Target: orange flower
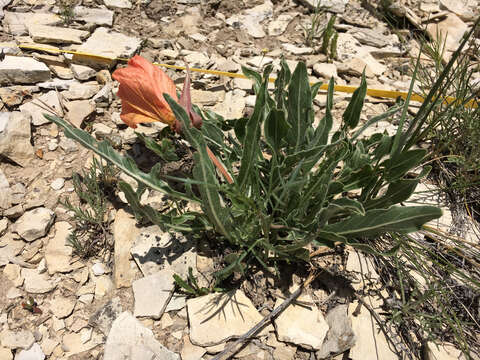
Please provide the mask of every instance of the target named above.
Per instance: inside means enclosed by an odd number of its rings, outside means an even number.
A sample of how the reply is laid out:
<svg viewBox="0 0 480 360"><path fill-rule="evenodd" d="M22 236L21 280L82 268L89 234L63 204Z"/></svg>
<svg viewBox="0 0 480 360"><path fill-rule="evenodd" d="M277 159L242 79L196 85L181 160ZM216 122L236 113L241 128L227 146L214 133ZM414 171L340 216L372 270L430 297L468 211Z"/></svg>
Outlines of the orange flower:
<svg viewBox="0 0 480 360"><path fill-rule="evenodd" d="M170 107L164 98L163 94L166 93L176 100L178 99L174 82L160 69L152 64L142 57L137 55L130 59L126 68L118 69L113 73L112 77L120 83L118 94L122 101L122 107L121 118L129 127L136 128L138 123L146 123L159 121L167 124L173 127L175 123L175 117Z"/></svg>

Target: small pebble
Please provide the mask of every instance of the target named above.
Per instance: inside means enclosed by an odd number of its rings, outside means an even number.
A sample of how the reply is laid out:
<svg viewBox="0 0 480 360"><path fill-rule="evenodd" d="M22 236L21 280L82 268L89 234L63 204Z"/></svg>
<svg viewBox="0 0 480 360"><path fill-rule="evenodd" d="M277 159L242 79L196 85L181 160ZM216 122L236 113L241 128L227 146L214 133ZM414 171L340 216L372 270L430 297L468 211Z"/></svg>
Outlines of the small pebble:
<svg viewBox="0 0 480 360"><path fill-rule="evenodd" d="M51 188L55 190L59 190L62 189L65 183L65 179L63 178L57 178L50 184Z"/></svg>
<svg viewBox="0 0 480 360"><path fill-rule="evenodd" d="M100 276L106 273L103 263L96 263L92 266L92 270L95 276Z"/></svg>

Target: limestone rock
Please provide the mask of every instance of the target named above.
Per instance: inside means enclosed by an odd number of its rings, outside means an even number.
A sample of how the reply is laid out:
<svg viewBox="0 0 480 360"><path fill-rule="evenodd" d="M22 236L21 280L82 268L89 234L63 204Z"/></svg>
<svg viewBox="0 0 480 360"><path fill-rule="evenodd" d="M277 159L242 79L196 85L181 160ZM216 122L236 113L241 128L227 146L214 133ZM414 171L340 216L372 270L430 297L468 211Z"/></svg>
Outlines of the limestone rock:
<svg viewBox="0 0 480 360"><path fill-rule="evenodd" d="M22 285L24 280L22 276L21 275L21 268L19 265L15 264L8 264L4 267L3 271L4 275L11 281L15 287L18 287Z"/></svg>
<svg viewBox="0 0 480 360"><path fill-rule="evenodd" d="M78 128L82 127L83 122L92 116L95 112L96 107L94 102L90 100L79 100L77 101L71 101L66 104L66 107L68 111L66 115L67 119Z"/></svg>
<svg viewBox="0 0 480 360"><path fill-rule="evenodd" d="M151 317L155 319L159 318L160 314L166 303L170 295L174 290L175 286L173 278L173 272L168 270L164 270L134 281L132 285L135 299L135 303L134 314L136 317L143 316Z"/></svg>
<svg viewBox="0 0 480 360"><path fill-rule="evenodd" d="M312 54L314 50L313 48L307 47L299 47L289 43L287 43L282 44L282 45L285 50L295 55L305 55Z"/></svg>
<svg viewBox="0 0 480 360"><path fill-rule="evenodd" d="M101 26L112 26L113 22L113 18L114 12L110 10L103 8L92 8L81 6L76 6L74 9L74 18L77 20L96 25Z"/></svg>
<svg viewBox="0 0 480 360"><path fill-rule="evenodd" d="M225 21L226 23L234 28L241 28L246 30L249 35L255 38L262 38L266 36L265 32L261 23L266 19L271 17L273 14L273 6L272 1L268 0L261 4L256 6L252 8L245 10L245 14L241 15L234 15Z"/></svg>
<svg viewBox="0 0 480 360"><path fill-rule="evenodd" d="M104 4L109 8L116 8L125 9L129 9L132 7L132 3L128 0L103 0Z"/></svg>
<svg viewBox="0 0 480 360"><path fill-rule="evenodd" d="M237 119L242 117L246 105L246 101L244 96L237 94L233 94L233 92L227 92L225 96L225 100L221 103L219 103L212 108L212 110L222 116L226 119ZM244 79L234 79L237 80L245 80L248 82L249 90L253 84L249 81L251 80Z"/></svg>
<svg viewBox="0 0 480 360"><path fill-rule="evenodd" d="M8 180L2 170L0 168L0 210L10 208L12 204L11 191L10 186ZM3 118L1 114L0 115L0 128L1 130L2 118ZM0 131L1 135L2 131ZM2 153L0 150L0 154Z"/></svg>
<svg viewBox="0 0 480 360"><path fill-rule="evenodd" d="M289 24L294 17L293 15L289 14L281 14L274 20L269 23L268 28L268 34L271 36L278 36L284 33Z"/></svg>
<svg viewBox="0 0 480 360"><path fill-rule="evenodd" d="M190 339L193 344L200 346L210 346L215 344L220 341L244 334L259 322L263 318L250 301L241 290L237 290L224 294L214 293L187 300L188 317L190 328Z"/></svg>
<svg viewBox="0 0 480 360"><path fill-rule="evenodd" d="M53 298L50 303L50 308L53 313L58 319L62 319L69 316L72 313L76 303L75 298L66 298L58 296L54 298Z"/></svg>
<svg viewBox="0 0 480 360"><path fill-rule="evenodd" d="M470 21L475 20L475 9L478 13L478 9L479 3L475 0L464 0L460 1L456 0L440 0L440 5L441 3L442 8L445 8L456 15L460 17L463 21Z"/></svg>
<svg viewBox="0 0 480 360"><path fill-rule="evenodd" d="M365 307L362 307L359 315L351 318L352 320L352 328L356 338L356 344L350 350L350 358L353 360L363 360L371 358L372 354L376 354L377 359L388 360L398 360L398 355L391 351L388 343L383 332L378 330L375 320L370 313ZM365 299L373 309L380 309L381 302L371 297ZM353 313L357 307L358 303L354 302L349 305L349 313Z"/></svg>
<svg viewBox="0 0 480 360"><path fill-rule="evenodd" d="M196 254L190 239L179 233L161 231L158 226L151 226L144 229L140 235L136 239L131 251L132 256L142 272L145 276L153 274L164 269L168 269L185 278L188 273L188 268L191 267L196 271Z"/></svg>
<svg viewBox="0 0 480 360"><path fill-rule="evenodd" d="M77 49L80 52L91 53L110 58L118 58L116 57L131 58L140 46L141 40L137 38L127 36L123 34L109 30L109 28L101 27L96 29L94 33ZM94 58L94 60L74 54L73 61L78 62L88 65L90 65L95 68L99 67L99 60ZM114 61L104 60L103 66L110 67L114 65Z"/></svg>
<svg viewBox="0 0 480 360"><path fill-rule="evenodd" d="M62 339L62 346L65 350L66 359L74 355L88 351L92 349L103 342L102 336L98 335L93 336L90 340L86 342L82 342L82 335L79 333L66 333Z"/></svg>
<svg viewBox="0 0 480 360"><path fill-rule="evenodd" d="M183 336L183 345L181 353L181 359L184 360L197 360L202 358L202 356L206 353L206 349L202 347L196 346L191 343L188 335Z"/></svg>
<svg viewBox="0 0 480 360"><path fill-rule="evenodd" d="M428 342L426 345L426 353L425 360L454 360L463 359L461 350L457 349L451 344L446 343L442 344L436 344L432 342Z"/></svg>
<svg viewBox="0 0 480 360"><path fill-rule="evenodd" d="M74 64L70 64L70 68L75 78L75 79L83 81L88 80L96 76L96 71L90 67L82 65Z"/></svg>
<svg viewBox="0 0 480 360"><path fill-rule="evenodd" d="M451 52L455 51L459 45L465 32L468 31L468 27L456 14L449 13L446 18L442 20L437 23L432 23L428 24L426 29L428 34L435 40L445 42L445 49Z"/></svg>
<svg viewBox="0 0 480 360"><path fill-rule="evenodd" d="M15 222L14 227L14 231L20 235L23 239L30 242L35 240L46 235L48 231L54 220L55 215L54 212L46 208L41 207L26 212Z"/></svg>
<svg viewBox="0 0 480 360"><path fill-rule="evenodd" d="M48 276L44 273L40 274L36 269L27 269L23 268L22 271L22 275L25 279L24 283L25 291L28 293L37 294L41 294L49 292L53 290L56 286L53 282L49 280Z"/></svg>
<svg viewBox="0 0 480 360"><path fill-rule="evenodd" d="M95 281L95 297L97 298L101 298L114 289L114 286L112 281L108 275L103 275L101 276L96 278Z"/></svg>
<svg viewBox="0 0 480 360"><path fill-rule="evenodd" d="M29 118L20 113L15 111L10 113L6 112L0 113L0 154L12 160L21 166L26 167L30 160L34 158L34 151L30 142L31 132L30 122ZM4 200L0 201L0 207L6 206L11 199L7 192L0 196ZM4 180L1 187L7 189Z"/></svg>
<svg viewBox="0 0 480 360"><path fill-rule="evenodd" d="M325 79L329 79L332 77L337 78L338 76L337 72L337 68L335 64L325 63L317 63L313 65L313 71L316 75Z"/></svg>
<svg viewBox="0 0 480 360"><path fill-rule="evenodd" d="M68 100L86 100L91 98L100 91L100 86L95 82L84 83L80 83L76 82L71 84L68 90L62 93L63 97ZM91 68L80 65L72 65L72 67L75 66L90 69L93 73L93 77L97 73Z"/></svg>
<svg viewBox="0 0 480 360"><path fill-rule="evenodd" d="M28 350L22 350L15 356L15 360L43 360L45 359L45 355L42 349L38 343L34 343Z"/></svg>
<svg viewBox="0 0 480 360"><path fill-rule="evenodd" d="M29 57L8 56L8 54L1 63L0 61L0 85L19 84L33 84L50 79L50 71L45 64Z"/></svg>
<svg viewBox="0 0 480 360"><path fill-rule="evenodd" d="M317 358L320 359L326 358L331 355L343 352L355 345L355 337L351 325L351 321L348 317L347 313L348 307L347 305L338 305L327 313L325 320L329 326L329 330L327 334L324 342L320 350L316 354Z"/></svg>
<svg viewBox="0 0 480 360"><path fill-rule="evenodd" d="M279 340L296 344L309 349L320 349L324 339L329 329L328 325L317 307L313 302L309 295L304 295L297 300L302 301L313 305L306 306L306 305L293 304L286 308L274 321ZM277 299L275 307L278 307L285 299Z"/></svg>
<svg viewBox="0 0 480 360"><path fill-rule="evenodd" d="M146 359L155 357L159 359L168 360L180 360L180 356L161 345L155 338L152 331L144 326L130 313L127 311L119 315L113 323L105 345L104 360L133 359Z"/></svg>
<svg viewBox="0 0 480 360"><path fill-rule="evenodd" d="M89 319L89 325L97 327L104 335L108 335L111 327L115 319L121 314L123 310L118 297L115 297L107 302L107 303L98 309Z"/></svg>
<svg viewBox="0 0 480 360"><path fill-rule="evenodd" d="M53 25L58 24L62 21L58 15L52 13L38 12L40 13L24 12L5 12L4 24L8 32L12 35L18 36L19 35L27 35L28 31L27 27L30 25L40 24L47 25Z"/></svg>
<svg viewBox="0 0 480 360"><path fill-rule="evenodd" d="M11 351L10 350L6 348L0 347L0 358L6 360L13 360L13 356Z"/></svg>
<svg viewBox="0 0 480 360"><path fill-rule="evenodd" d="M130 251L135 238L139 235L139 230L136 226L136 220L129 214L122 209L117 211L113 225L114 249L114 275L113 273L114 282L117 288L128 287L131 285L134 274L130 267Z"/></svg>
<svg viewBox="0 0 480 360"><path fill-rule="evenodd" d="M312 10L319 8L317 7L322 8L330 12L333 12L341 14L345 11L345 7L349 2L349 0L301 0L301 2Z"/></svg>
<svg viewBox="0 0 480 360"><path fill-rule="evenodd" d="M13 349L28 349L32 346L35 341L35 339L33 335L30 331L24 330L15 331L6 329L0 333L0 341L2 346L6 348Z"/></svg>
<svg viewBox="0 0 480 360"><path fill-rule="evenodd" d="M48 91L49 92L38 97L38 100L34 99L28 103L24 104L19 107L20 111L26 115L31 117L31 121L33 125L38 126L46 124L51 122L45 118L44 113L46 113L43 103L47 104L61 114L62 110L59 101L58 96L55 90Z"/></svg>
<svg viewBox="0 0 480 360"><path fill-rule="evenodd" d="M359 28L355 27L354 29L348 32L349 33L362 44L376 47L380 48L384 47L393 43L391 37L386 36L382 34L382 29L375 29Z"/></svg>
<svg viewBox="0 0 480 360"><path fill-rule="evenodd" d="M40 43L61 44L81 44L84 39L89 35L88 31L59 27L50 26L48 25L32 24L28 26L28 28L30 37L36 42Z"/></svg>

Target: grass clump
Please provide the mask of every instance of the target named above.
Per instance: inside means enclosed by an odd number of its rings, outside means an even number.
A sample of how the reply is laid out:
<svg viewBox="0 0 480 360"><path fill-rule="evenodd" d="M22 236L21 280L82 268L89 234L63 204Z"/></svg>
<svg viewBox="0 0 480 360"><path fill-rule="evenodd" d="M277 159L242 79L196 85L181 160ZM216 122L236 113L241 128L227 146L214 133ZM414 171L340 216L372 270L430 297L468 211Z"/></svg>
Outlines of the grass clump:
<svg viewBox="0 0 480 360"><path fill-rule="evenodd" d="M99 161L94 158L89 170L81 174L75 173L72 178L75 193L78 197L80 201L80 205L73 205L67 197L59 202L67 209L73 213L72 219L75 224L75 228L68 237L68 244L73 247L75 253L82 258L88 258L92 256L103 254L112 251L111 233L110 235L108 220L108 197L114 193L116 172L111 164L104 165Z"/></svg>

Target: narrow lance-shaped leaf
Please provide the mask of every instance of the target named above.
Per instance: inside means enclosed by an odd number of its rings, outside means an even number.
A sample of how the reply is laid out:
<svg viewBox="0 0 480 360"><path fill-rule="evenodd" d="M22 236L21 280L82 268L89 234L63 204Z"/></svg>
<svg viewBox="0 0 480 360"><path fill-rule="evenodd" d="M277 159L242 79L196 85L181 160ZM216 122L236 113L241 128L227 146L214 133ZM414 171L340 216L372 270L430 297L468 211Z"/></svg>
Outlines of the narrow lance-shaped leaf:
<svg viewBox="0 0 480 360"><path fill-rule="evenodd" d="M352 129L356 127L358 124L364 103L365 95L366 97L367 86L365 78L365 69L362 74L360 86L354 92L350 101L343 115L343 120L346 126Z"/></svg>
<svg viewBox="0 0 480 360"><path fill-rule="evenodd" d="M256 158L260 152L259 142L260 136L261 124L263 120L265 110L266 94L268 83L268 75L264 80L258 93L253 114L247 122L246 126L241 163L238 177L237 178L237 182L241 189L245 189L252 174L256 162ZM269 66L266 70L271 69Z"/></svg>
<svg viewBox="0 0 480 360"><path fill-rule="evenodd" d="M176 198L192 201L196 201L196 200L183 193L173 190L167 183L151 174L144 173L138 168L133 159L121 155L117 152L105 141L99 142L86 132L73 126L65 120L55 116L44 114L46 118L64 129L65 136L76 141L86 148L91 150L99 156L113 164L125 173L137 181L143 183L150 188L172 196Z"/></svg>
<svg viewBox="0 0 480 360"><path fill-rule="evenodd" d="M183 134L189 142L197 151L194 155L195 165L193 172L195 179L201 182L198 186L201 195L203 208L219 233L230 239L231 237L230 231L231 223L228 218L228 213L221 205L220 197L218 189L214 186L208 186L218 184L215 174L215 170L212 162L207 152L207 145L200 130L190 126L189 121L189 117L184 108L181 106L172 98L168 94L164 94L166 100L169 104L177 119L181 122Z"/></svg>
<svg viewBox="0 0 480 360"><path fill-rule="evenodd" d="M297 66L292 76L288 89L288 101L287 105L288 109L288 121L291 127L291 130L289 140L290 145L294 147L296 151L300 150L300 146L304 143L306 130L309 125L309 112L312 106L311 95L311 89L309 84L307 71L305 63L300 62Z"/></svg>
<svg viewBox="0 0 480 360"><path fill-rule="evenodd" d="M272 148L274 152L278 152L281 146L283 140L286 136L290 127L285 119L285 115L284 110L272 109L269 114L265 122L264 129L265 137L267 141Z"/></svg>
<svg viewBox="0 0 480 360"><path fill-rule="evenodd" d="M343 237L350 238L364 236L373 236L382 234L390 231L402 233L407 233L419 230L423 224L434 219L438 218L442 215L442 211L438 208L430 206L406 207L396 207L394 206L388 209L378 209L367 211L364 216L354 215L347 219L324 227L323 231L331 232Z"/></svg>

